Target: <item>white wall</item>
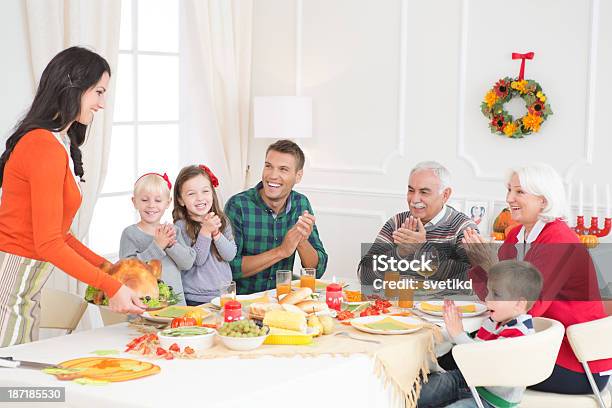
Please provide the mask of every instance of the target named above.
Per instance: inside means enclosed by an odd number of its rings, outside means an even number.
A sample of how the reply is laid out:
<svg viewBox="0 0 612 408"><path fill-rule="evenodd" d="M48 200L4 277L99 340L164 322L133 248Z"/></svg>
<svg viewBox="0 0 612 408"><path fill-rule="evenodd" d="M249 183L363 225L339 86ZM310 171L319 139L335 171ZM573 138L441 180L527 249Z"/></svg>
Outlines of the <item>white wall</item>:
<svg viewBox="0 0 612 408"><path fill-rule="evenodd" d="M4 141L18 120L27 108L33 97L33 92L31 82L31 72L23 68L30 66L27 62L28 48L27 36L23 23L25 2L21 0L4 0L1 5L0 22L0 55L2 55L2 62L0 66L0 90L2 96L0 100L0 142L2 142L2 152L4 148Z"/></svg>
<svg viewBox="0 0 612 408"><path fill-rule="evenodd" d="M330 254L329 275L354 276L360 242L371 242L386 218L406 208L405 195L408 170L418 161L434 158L447 166L453 174L454 196L460 208L467 200L484 200L498 211L503 206L505 189L502 179L508 167L542 160L554 166L569 183L584 180L586 187L597 182L602 188L599 194L603 214L603 184L611 182L608 156L612 150L612 137L606 116L612 107L612 1L537 0L515 0L510 3L497 0L302 0L261 0L255 1L252 96L295 95L296 75L300 75L302 94L313 97L313 138L300 142L308 157L304 177L297 189L308 195L314 207L323 240ZM554 114L543 126L541 132L518 141L491 134L479 107L483 96L500 77L517 75L521 62L510 60L513 52L535 51L535 60L527 62L526 76L539 82L548 96ZM250 181L253 185L260 177L265 149L272 140L253 140L249 151ZM297 18L301 18L301 33L296 35ZM584 196L591 197L589 187Z"/></svg>

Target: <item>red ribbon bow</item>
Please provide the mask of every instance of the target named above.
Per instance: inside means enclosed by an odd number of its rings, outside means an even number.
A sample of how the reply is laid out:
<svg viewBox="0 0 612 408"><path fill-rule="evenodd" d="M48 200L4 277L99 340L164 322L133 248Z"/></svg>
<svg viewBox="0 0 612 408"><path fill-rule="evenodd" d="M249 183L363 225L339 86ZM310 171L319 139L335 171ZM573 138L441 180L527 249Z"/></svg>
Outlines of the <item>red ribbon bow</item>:
<svg viewBox="0 0 612 408"><path fill-rule="evenodd" d="M169 189L171 190L172 186L172 185L167 174L165 172L163 175L158 173L152 172L148 173L146 173L141 176L137 179L135 184L142 178L148 175L156 175L160 177L164 180L165 180Z"/></svg>
<svg viewBox="0 0 612 408"><path fill-rule="evenodd" d="M513 60L520 59L522 60L520 70L519 76L518 80L523 80L524 78L525 60L527 59L532 60L534 57L534 52L529 52L524 54L518 53L512 53L512 58Z"/></svg>
<svg viewBox="0 0 612 408"><path fill-rule="evenodd" d="M209 177L211 182L211 185L215 188L219 186L219 182L218 179L210 169L205 165L199 165L199 168L203 170Z"/></svg>

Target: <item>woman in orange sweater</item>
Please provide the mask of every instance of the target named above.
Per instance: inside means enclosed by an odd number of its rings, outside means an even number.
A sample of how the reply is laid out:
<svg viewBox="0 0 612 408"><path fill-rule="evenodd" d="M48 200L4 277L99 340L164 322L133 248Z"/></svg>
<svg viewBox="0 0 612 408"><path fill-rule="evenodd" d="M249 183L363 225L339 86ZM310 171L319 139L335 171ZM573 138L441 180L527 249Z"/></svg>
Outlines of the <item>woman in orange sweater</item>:
<svg viewBox="0 0 612 408"><path fill-rule="evenodd" d="M94 112L104 108L104 96L110 77L110 68L106 60L94 52L78 47L71 47L61 52L52 59L42 74L38 89L29 111L6 142L6 149L0 158L0 185L2 192L0 207L0 348L36 340L40 315L40 291L55 267L88 284L103 290L108 296L111 309L125 313L142 313L144 306L132 290L100 270L100 266L107 261L90 250L72 235L69 229L82 200L79 184L84 173L80 146L84 142L87 125L93 121Z"/></svg>

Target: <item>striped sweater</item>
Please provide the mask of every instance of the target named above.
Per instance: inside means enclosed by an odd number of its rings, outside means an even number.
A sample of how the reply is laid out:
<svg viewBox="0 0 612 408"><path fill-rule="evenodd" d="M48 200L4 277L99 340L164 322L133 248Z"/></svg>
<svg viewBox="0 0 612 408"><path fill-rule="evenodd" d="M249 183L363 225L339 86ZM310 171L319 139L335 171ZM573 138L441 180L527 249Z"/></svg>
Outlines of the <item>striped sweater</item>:
<svg viewBox="0 0 612 408"><path fill-rule="evenodd" d="M469 227L477 230L477 225L464 214L447 205L444 215L435 225L425 224L427 242L422 246L421 251L426 251L429 246L435 247L440 257L440 263L437 273L431 278L436 280L457 279L465 280L470 266L466 253L462 246L463 231ZM410 211L397 214L388 220L379 232L374 242L360 261L357 272L362 285L371 285L374 280L383 278L383 273L379 271L374 271L372 265L373 255L380 255L385 254L400 260L392 235L404 222L410 215Z"/></svg>
<svg viewBox="0 0 612 408"><path fill-rule="evenodd" d="M484 320L474 340L464 332L457 336L453 337L453 341L457 344L462 344L471 343L479 341L486 341L519 337L535 333L533 326L532 316L527 314L522 314L504 324L493 321L490 317ZM476 387L480 396L495 407L504 408L509 408L517 406L520 402L526 387L492 387Z"/></svg>

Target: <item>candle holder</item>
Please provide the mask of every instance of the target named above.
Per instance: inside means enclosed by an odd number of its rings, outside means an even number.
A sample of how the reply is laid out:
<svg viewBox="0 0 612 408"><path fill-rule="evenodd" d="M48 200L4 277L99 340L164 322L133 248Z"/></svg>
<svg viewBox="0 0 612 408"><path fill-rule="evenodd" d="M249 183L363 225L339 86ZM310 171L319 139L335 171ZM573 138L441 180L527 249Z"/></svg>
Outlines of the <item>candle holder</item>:
<svg viewBox="0 0 612 408"><path fill-rule="evenodd" d="M591 217L590 227L586 226L584 222L584 215L577 215L577 221L576 226L572 228L576 234L581 235L594 235L599 238L607 236L610 232L612 227L612 218L608 217L605 217L604 222L604 228L599 230L598 223L598 217Z"/></svg>

